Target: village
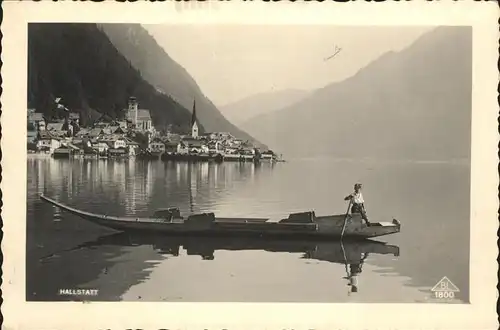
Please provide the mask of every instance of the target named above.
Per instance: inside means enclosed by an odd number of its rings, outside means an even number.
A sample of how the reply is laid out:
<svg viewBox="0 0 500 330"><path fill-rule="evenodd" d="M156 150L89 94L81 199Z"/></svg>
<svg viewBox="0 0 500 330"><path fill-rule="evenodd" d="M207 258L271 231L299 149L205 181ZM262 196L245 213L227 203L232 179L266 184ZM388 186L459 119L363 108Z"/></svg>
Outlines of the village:
<svg viewBox="0 0 500 330"><path fill-rule="evenodd" d="M80 113L72 111L60 103L60 98L56 99L57 110L62 110L63 115L58 118L45 118L43 114L32 109L28 109L27 120L27 145L28 153L37 153L48 154L55 158L70 158L77 157L100 158L132 157L142 159L184 160L201 161L245 161L258 162L262 161L275 162L282 160L272 150L261 150L248 141L243 141L226 132L214 132L199 134L199 128L196 113L196 105L194 101L190 126L192 131L185 134L172 133L168 130L164 133L157 131L154 127L149 109L139 109L139 101L134 97L130 97L128 101L128 108L124 109L126 116L124 120L117 120L104 115L89 125L81 126Z"/></svg>

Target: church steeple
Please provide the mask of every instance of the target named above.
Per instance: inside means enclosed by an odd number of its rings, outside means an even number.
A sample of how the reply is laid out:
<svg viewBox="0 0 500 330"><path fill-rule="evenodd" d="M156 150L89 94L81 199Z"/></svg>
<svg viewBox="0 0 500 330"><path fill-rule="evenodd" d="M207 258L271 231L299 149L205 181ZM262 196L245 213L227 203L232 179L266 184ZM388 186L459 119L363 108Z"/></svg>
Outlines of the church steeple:
<svg viewBox="0 0 500 330"><path fill-rule="evenodd" d="M196 122L197 118L196 117L196 104L194 99L193 104L193 109L192 113L191 126L193 126Z"/></svg>
<svg viewBox="0 0 500 330"><path fill-rule="evenodd" d="M193 103L193 108L191 122L191 133L192 137L197 138L198 136L198 127L196 113L196 106L195 99Z"/></svg>

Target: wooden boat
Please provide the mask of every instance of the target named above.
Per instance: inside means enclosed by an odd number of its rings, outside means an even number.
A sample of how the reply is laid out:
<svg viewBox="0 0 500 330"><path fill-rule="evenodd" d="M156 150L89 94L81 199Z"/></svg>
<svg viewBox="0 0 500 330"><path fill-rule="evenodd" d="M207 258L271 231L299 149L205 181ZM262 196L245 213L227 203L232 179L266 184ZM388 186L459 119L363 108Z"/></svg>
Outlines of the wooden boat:
<svg viewBox="0 0 500 330"><path fill-rule="evenodd" d="M178 208L170 208L157 210L151 218L120 217L101 214L96 214L76 209L42 195L41 199L68 212L99 225L120 231L137 232L148 232L170 234L225 235L295 237L328 238L340 238L345 223L344 237L363 239L392 234L400 232L400 223L395 219L391 222L381 222L373 223L369 226L363 222L360 214L341 215L316 216L314 211L289 214L288 218L277 221L271 221L265 218L216 218L214 213L193 214L186 217L182 217Z"/></svg>

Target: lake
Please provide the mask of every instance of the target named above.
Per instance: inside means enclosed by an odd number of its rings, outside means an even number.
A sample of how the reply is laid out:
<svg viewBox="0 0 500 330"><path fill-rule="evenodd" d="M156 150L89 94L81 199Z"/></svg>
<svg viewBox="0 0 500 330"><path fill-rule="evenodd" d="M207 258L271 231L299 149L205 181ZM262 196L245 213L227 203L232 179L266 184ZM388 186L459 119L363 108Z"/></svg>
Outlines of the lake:
<svg viewBox="0 0 500 330"><path fill-rule="evenodd" d="M28 154L27 167L27 220L26 299L36 301L70 300L76 298L58 294L60 289L90 288L99 290L99 294L85 299L99 301L161 301L294 302L440 302L430 290L445 276L460 289L449 303L469 303L470 164L466 162L353 161L324 158L290 160L285 163L255 165L248 163L188 163L130 160L58 159ZM82 210L111 215L150 215L158 208L178 206L182 213L211 212L221 216L270 217L277 220L293 212L314 210L317 215L346 213L348 203L342 199L351 192L355 182L363 182L363 192L370 221L390 221L396 217L402 224L401 233L375 239L388 244L258 240L130 236L102 228L58 209L38 199L41 193Z"/></svg>

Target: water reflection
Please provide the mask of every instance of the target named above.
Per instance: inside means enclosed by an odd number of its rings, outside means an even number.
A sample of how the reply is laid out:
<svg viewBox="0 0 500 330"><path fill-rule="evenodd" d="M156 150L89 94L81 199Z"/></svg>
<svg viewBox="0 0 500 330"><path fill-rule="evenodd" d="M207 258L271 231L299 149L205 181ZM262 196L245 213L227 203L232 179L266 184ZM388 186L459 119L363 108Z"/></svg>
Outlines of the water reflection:
<svg viewBox="0 0 500 330"><path fill-rule="evenodd" d="M55 294L62 283L71 288L98 288L103 294L90 300L119 300L121 294L131 287L148 279L148 275L161 260L180 257L189 256L199 256L200 260L209 261L217 260L216 255L218 251L264 251L268 253L285 253L298 254L299 259L315 260L343 265L347 271L348 285L353 293L358 291L357 281L352 280L360 275L363 262L372 254L399 256L399 247L376 241L331 241L325 242L285 240L270 240L250 238L216 237L212 238L187 236L187 237L120 233L101 237L95 240L64 251L60 251L43 257L39 261L40 269L39 276L48 281L31 287L36 294L28 296L28 300L79 300L78 297L62 296ZM76 272L72 266L78 259L81 264L80 271ZM115 268L126 269L127 274L119 274ZM119 276L119 280L111 278L111 271ZM164 286L160 282L154 284ZM104 252L97 255L97 251Z"/></svg>
<svg viewBox="0 0 500 330"><path fill-rule="evenodd" d="M344 301L345 297L338 295L338 288L330 286L322 290L322 283L328 283L333 270L338 284L363 301L408 302L420 301L443 276L447 276L460 290L455 298L467 303L469 295L469 204L470 170L468 166L444 164L404 164L341 162L325 159L295 161L277 165L244 163L188 163L153 161L78 159L29 158L27 166L27 270L28 292L37 292L39 297L54 295L51 287L81 284L102 287L112 277L116 283L108 284L105 297L119 300L133 281L143 283L133 288L133 294L154 296L156 281L161 284L165 276L177 283L162 294L172 297L172 290L186 299L228 299L257 300ZM315 210L317 214L329 214L345 211L344 195L356 179L365 183L365 198L369 206L369 215L376 221L385 221L394 217L402 220L404 230L400 233L382 238L405 250L404 256L396 259L377 255L346 264L327 262L331 267L314 267L287 253L256 252L248 254L243 250L228 255L220 252L213 254L214 262L207 263L195 257L188 260L158 253L151 244L134 247L117 245L71 252L75 259L55 256L40 264L39 259L110 233L103 229L52 207L39 200L41 193L88 212L128 216L150 216L156 209L172 206L179 207L182 213L197 212L214 212L218 215L230 217L262 217L279 219L294 211ZM240 274L240 282L221 294L208 287L197 287L199 268L210 266L202 270L211 274L211 283L227 276L229 269L245 267L245 263L253 265L252 275ZM295 283L281 284L281 272L275 269L271 280L267 268L274 267L277 262L287 274L294 274ZM50 278L57 270L70 269L63 280L56 274L57 283ZM116 270L116 275L99 275L103 268ZM162 262L152 275L149 262ZM248 280L260 287L246 290ZM269 282L281 286L281 290L267 287ZM289 293L296 284L303 291ZM313 276L317 282L305 284ZM131 274L136 274L138 279L130 279ZM170 274L170 267L175 267L176 271ZM385 277L388 273L396 274L389 278ZM162 257L171 258L163 263ZM115 254L111 261L108 255ZM346 250L346 261L350 253Z"/></svg>
<svg viewBox="0 0 500 330"><path fill-rule="evenodd" d="M107 202L115 207L120 207L119 214L126 215L144 215L150 213L152 204L156 207L176 206L185 212L201 212L213 207L216 201L230 195L232 190L241 188L257 179L258 173L266 175L266 171L262 171L262 167L272 170L273 166L269 165L257 166L252 163L189 163L150 161L91 159L56 160L49 158L45 159L28 159L28 200L36 200L43 193L61 201L72 201L72 204L91 198L101 207Z"/></svg>

